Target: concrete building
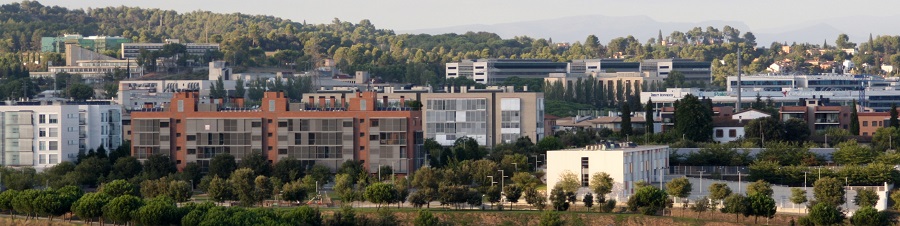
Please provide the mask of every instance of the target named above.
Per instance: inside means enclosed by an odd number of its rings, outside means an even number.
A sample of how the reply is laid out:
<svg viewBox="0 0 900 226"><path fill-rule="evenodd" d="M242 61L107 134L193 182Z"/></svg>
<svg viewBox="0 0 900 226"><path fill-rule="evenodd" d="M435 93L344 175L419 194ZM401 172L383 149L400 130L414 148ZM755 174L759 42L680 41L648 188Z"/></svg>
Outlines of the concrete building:
<svg viewBox="0 0 900 226"><path fill-rule="evenodd" d="M211 102L208 98L211 87L215 84L216 80L125 80L119 82L118 98L114 100L126 110L151 109L164 109L170 107L170 102L176 93L181 92L198 92L204 102ZM235 81L222 81L226 90L234 90L235 86Z"/></svg>
<svg viewBox="0 0 900 226"><path fill-rule="evenodd" d="M576 84L578 79L585 80L589 80L593 79L598 81L604 85L604 89L608 89L617 90L619 84L630 87L633 90L637 90L634 88L642 89L644 83L651 84L660 83L664 80L659 77L653 76L649 73L635 72L622 72L608 73L594 72L585 74L577 73L553 73L544 79L544 83L554 84L559 83L566 87L570 84ZM624 87L623 90L627 90Z"/></svg>
<svg viewBox="0 0 900 226"><path fill-rule="evenodd" d="M181 43L176 39L167 39L165 43L122 43L120 55L122 59L136 59L140 54L140 50L144 49L148 51L161 51L164 45L172 43ZM196 56L203 56L210 52L219 51L219 44L215 43L183 43L185 46L189 55Z"/></svg>
<svg viewBox="0 0 900 226"><path fill-rule="evenodd" d="M812 91L801 89L795 89L780 91L746 91L742 92L743 98L742 97L743 106L748 106L756 101L756 95L760 96L763 101L767 102L771 101L776 107L787 106L802 106L807 105L800 99L827 99L830 104L849 106L854 100L858 102L860 106L880 112L888 111L891 104L900 102L900 91L892 87L872 87L862 91L849 90L843 91L832 90L830 91ZM646 103L651 97L656 109L672 106L676 100L680 100L685 96L689 94L693 95L699 98L706 98L711 100L714 106L734 106L737 101L737 96L736 91L706 91L701 89L689 88L670 88L663 92L641 92L641 102Z"/></svg>
<svg viewBox="0 0 900 226"><path fill-rule="evenodd" d="M105 77L107 73L114 73L120 70L125 73L127 77L136 77L142 74L143 68L132 60L120 60L83 48L72 43L67 43L65 51L66 61L66 65L49 66L47 72L29 72L30 77L35 78L47 77L52 78L61 73L65 73L81 75L86 83L94 83L101 82Z"/></svg>
<svg viewBox="0 0 900 226"><path fill-rule="evenodd" d="M548 59L478 59L476 60L465 60L461 62L446 64L446 78L451 79L459 77L465 77L473 80L478 83L485 84L493 84L501 82L505 79L510 77L527 78L543 78L548 77L550 73L563 73L567 72L568 63L560 62L554 62Z"/></svg>
<svg viewBox="0 0 900 226"><path fill-rule="evenodd" d="M707 84L711 82L712 75L711 74L711 62L703 61L696 61L688 59L646 59L641 62L641 71L646 72L650 72L652 76L664 78L668 78L669 74L674 71L678 71L684 75L685 82L693 82L703 84Z"/></svg>
<svg viewBox="0 0 900 226"><path fill-rule="evenodd" d="M607 73L630 72L641 72L641 62L627 62L622 59L607 59L594 59L572 60L568 67L568 73Z"/></svg>
<svg viewBox="0 0 900 226"><path fill-rule="evenodd" d="M579 148L547 151L547 169L546 174L548 188L552 188L560 179L562 174L571 172L576 175L582 185L576 197L582 197L584 193L589 192L588 184L593 173L604 172L610 175L614 182L613 191L606 198L613 198L621 202L625 200L635 192L634 183L641 180L655 184L664 180L669 158L669 146L635 146L631 144L618 144L607 143Z"/></svg>
<svg viewBox="0 0 900 226"><path fill-rule="evenodd" d="M832 127L844 129L849 129L851 108L848 106L844 106L829 104L827 99L800 99L806 106L784 106L780 108L780 117L783 122L795 118L803 120L809 125L810 131L816 132L820 132Z"/></svg>
<svg viewBox="0 0 900 226"><path fill-rule="evenodd" d="M282 92L266 92L259 108L223 108L219 105L201 102L198 92L180 92L173 97L168 108L162 111L131 111L132 137L132 155L142 160L153 154L167 155L176 162L178 169L183 169L188 162L197 162L205 171L214 155L226 153L233 155L238 161L251 152L262 152L272 164L284 158L301 160L305 165L320 164L336 170L346 160L361 160L370 173L375 173L380 165L391 165L396 173L407 174L416 168L411 164L424 161L417 153L421 152L422 132L421 112L401 109L378 108L377 96L374 92L356 93L344 99L327 101L323 98L313 103L289 103Z"/></svg>
<svg viewBox="0 0 900 226"><path fill-rule="evenodd" d="M753 109L735 113L728 116L719 116L713 118L713 141L723 143L735 141L741 138L745 135L745 126L752 120L771 116L769 114Z"/></svg>
<svg viewBox="0 0 900 226"><path fill-rule="evenodd" d="M884 128L890 126L890 112L858 112L858 119L860 127L860 136L873 136L879 128Z"/></svg>
<svg viewBox="0 0 900 226"><path fill-rule="evenodd" d="M103 52L109 50L118 52L122 43L132 43L131 39L115 36L94 36L84 37L78 34L65 34L64 36L56 37L41 37L41 52L52 52L61 53L65 52L68 47L66 44L75 44L83 48L96 52Z"/></svg>
<svg viewBox="0 0 900 226"><path fill-rule="evenodd" d="M2 151L2 165L10 167L33 167L40 171L64 161L75 161L78 152L101 147L108 151L118 148L122 141L121 132L121 108L106 101L76 102L30 101L22 102L7 102L0 106L0 116L3 122L2 126L3 136L0 140Z"/></svg>

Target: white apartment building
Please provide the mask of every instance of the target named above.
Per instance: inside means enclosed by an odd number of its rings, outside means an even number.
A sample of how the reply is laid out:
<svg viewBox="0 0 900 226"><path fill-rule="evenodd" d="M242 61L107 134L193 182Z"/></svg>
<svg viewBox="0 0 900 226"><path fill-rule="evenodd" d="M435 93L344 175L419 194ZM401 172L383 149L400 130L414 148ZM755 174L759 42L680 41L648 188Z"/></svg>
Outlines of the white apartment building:
<svg viewBox="0 0 900 226"><path fill-rule="evenodd" d="M567 171L575 174L582 183L582 188L579 189L577 196L581 197L587 192L591 192L588 187L590 178L594 173L605 172L610 175L614 182L613 191L606 197L616 199L621 202L635 192L634 187L635 182L643 180L654 184L665 178L665 171L668 167L669 151L669 146L631 146L619 144L608 143L580 148L547 151L547 168L546 173L548 189L552 188L560 179L562 174Z"/></svg>
<svg viewBox="0 0 900 226"><path fill-rule="evenodd" d="M108 151L118 148L122 143L121 130L121 109L119 105L112 105L105 101L69 103L46 101L29 101L25 102L8 102L0 108L0 116L2 120L0 146L0 158L3 166L16 167L33 167L39 171L65 161L74 161L80 150L96 149L102 146Z"/></svg>

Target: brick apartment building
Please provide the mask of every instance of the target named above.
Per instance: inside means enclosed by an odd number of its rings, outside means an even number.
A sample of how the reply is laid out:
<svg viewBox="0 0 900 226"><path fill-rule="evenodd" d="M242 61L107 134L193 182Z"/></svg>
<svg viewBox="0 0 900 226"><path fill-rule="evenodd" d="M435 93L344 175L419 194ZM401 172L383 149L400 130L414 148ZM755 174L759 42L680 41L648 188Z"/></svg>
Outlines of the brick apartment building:
<svg viewBox="0 0 900 226"><path fill-rule="evenodd" d="M204 103L196 92L184 92L175 95L166 109L147 109L132 112L132 155L142 160L153 154L167 155L176 163L179 170L183 169L188 162L197 162L205 171L214 156L218 154L232 154L238 161L251 152L263 152L272 164L283 158L299 159L306 164L319 164L335 169L347 160L361 160L370 173L375 173L380 165L391 165L395 173L406 174L417 168L420 156L415 154L423 142L421 112L405 108L384 108L388 103L379 103L375 92L358 92L348 98L326 100L322 98L316 103L314 99L307 103L290 103L282 92L266 92L259 107L250 109L225 108L221 105Z"/></svg>

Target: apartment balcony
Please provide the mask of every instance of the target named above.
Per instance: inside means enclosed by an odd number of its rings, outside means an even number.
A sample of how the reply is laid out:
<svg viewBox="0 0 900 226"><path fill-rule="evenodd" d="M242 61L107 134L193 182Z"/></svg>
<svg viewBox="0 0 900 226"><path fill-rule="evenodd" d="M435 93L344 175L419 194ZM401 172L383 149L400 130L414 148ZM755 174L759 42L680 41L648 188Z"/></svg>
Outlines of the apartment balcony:
<svg viewBox="0 0 900 226"><path fill-rule="evenodd" d="M86 138L86 133L85 133L81 132L83 133L79 133L79 138Z"/></svg>
<svg viewBox="0 0 900 226"><path fill-rule="evenodd" d="M79 125L86 125L86 120L84 118L80 118L79 121Z"/></svg>

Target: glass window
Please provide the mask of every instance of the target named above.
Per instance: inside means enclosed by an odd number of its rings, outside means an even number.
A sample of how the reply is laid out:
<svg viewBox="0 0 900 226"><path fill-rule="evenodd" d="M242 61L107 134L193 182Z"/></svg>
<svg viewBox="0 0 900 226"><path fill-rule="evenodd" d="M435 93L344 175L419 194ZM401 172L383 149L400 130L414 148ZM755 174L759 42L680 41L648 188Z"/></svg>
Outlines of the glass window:
<svg viewBox="0 0 900 226"><path fill-rule="evenodd" d="M56 154L49 154L48 156L49 160L48 163L51 164L55 164L59 163L58 155Z"/></svg>
<svg viewBox="0 0 900 226"><path fill-rule="evenodd" d="M58 115L56 114L50 114L49 117L49 122L50 124L54 124L58 123Z"/></svg>
<svg viewBox="0 0 900 226"><path fill-rule="evenodd" d="M49 141L49 150L58 150L58 141Z"/></svg>
<svg viewBox="0 0 900 226"><path fill-rule="evenodd" d="M39 117L39 123L42 124L46 123L46 115L42 114L40 114Z"/></svg>
<svg viewBox="0 0 900 226"><path fill-rule="evenodd" d="M56 128L49 128L49 137L58 137L58 130L60 129Z"/></svg>
<svg viewBox="0 0 900 226"><path fill-rule="evenodd" d="M39 155L39 164L47 164L46 161L46 156L48 155L44 155L43 154Z"/></svg>

